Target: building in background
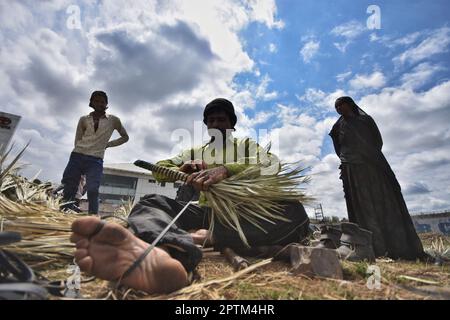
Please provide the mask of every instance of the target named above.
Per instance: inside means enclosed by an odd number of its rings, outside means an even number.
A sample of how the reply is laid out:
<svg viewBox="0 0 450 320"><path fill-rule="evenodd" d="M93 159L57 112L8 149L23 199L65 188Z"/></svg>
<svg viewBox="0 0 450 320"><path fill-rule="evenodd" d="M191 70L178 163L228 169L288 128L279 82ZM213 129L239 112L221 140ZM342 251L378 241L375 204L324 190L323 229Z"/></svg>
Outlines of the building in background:
<svg viewBox="0 0 450 320"><path fill-rule="evenodd" d="M445 211L437 212L423 213L411 215L415 228L418 233L428 232L439 233L446 235L450 235L450 209Z"/></svg>
<svg viewBox="0 0 450 320"><path fill-rule="evenodd" d="M117 164L104 164L103 175L99 192L100 205L99 208L100 213L110 213L115 211L122 203L130 200L134 204L139 201L142 196L149 194L160 194L175 199L177 190L181 183L177 182L173 183L160 183L156 181L151 172L142 168L136 166L130 163L121 163Z"/></svg>

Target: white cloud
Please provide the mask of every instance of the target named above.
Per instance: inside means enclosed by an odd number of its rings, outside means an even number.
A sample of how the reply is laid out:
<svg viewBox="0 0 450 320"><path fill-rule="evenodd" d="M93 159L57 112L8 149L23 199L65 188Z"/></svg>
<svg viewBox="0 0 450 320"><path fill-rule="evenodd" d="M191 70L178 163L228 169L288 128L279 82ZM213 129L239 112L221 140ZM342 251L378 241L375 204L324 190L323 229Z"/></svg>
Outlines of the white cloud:
<svg viewBox="0 0 450 320"><path fill-rule="evenodd" d="M355 20L353 20L348 22L341 25L335 27L331 30L331 34L338 37L344 38L343 41L333 43L337 49L343 53L345 53L348 46L358 37L367 30L363 24Z"/></svg>
<svg viewBox="0 0 450 320"><path fill-rule="evenodd" d="M447 125L450 114L450 80L422 92L416 92L411 86L389 87L375 93L365 95L356 100L357 104L373 117L379 127L384 143L383 150L402 187L406 203L411 212L438 210L450 207L448 181L450 177L450 130ZM302 150L308 150L305 158L310 159L312 180L308 189L323 206L326 215L346 216L346 211L342 183L339 179L339 159L333 152L320 156L316 151L314 141L321 138L321 149L325 143L332 147L330 138L326 136L338 116L330 106L336 97L345 94L341 91L329 93L310 87L298 100L304 103L327 107L334 117L327 117L322 121L315 119L316 124L312 126L304 121L300 124L295 109L286 108L279 115L283 120L283 124L279 131L285 134L287 140L293 147L279 150L293 155L301 160ZM301 139L297 142L290 138L289 132L294 132ZM311 127L323 126L321 130L313 131ZM301 130L293 128L296 123L304 129ZM309 141L301 145L300 141ZM310 207L309 214L313 212Z"/></svg>
<svg viewBox="0 0 450 320"><path fill-rule="evenodd" d="M267 89L270 82L272 81L266 73L261 82L258 86L255 91L256 95L256 98L260 99L264 101L272 100L278 97L278 92L274 91L268 92Z"/></svg>
<svg viewBox="0 0 450 320"><path fill-rule="evenodd" d="M366 30L365 26L361 23L355 20L348 22L341 25L337 26L332 29L331 34L349 39L354 39L360 35Z"/></svg>
<svg viewBox="0 0 450 320"><path fill-rule="evenodd" d="M4 1L0 3L0 19L2 28L13 30L18 30L22 28L26 25L27 21L32 19L32 15L28 9L20 3L16 2L8 2ZM14 14L9 14L10 12L14 12Z"/></svg>
<svg viewBox="0 0 450 320"><path fill-rule="evenodd" d="M338 82L342 82L352 75L352 71L347 71L349 72L345 72L337 75L336 78Z"/></svg>
<svg viewBox="0 0 450 320"><path fill-rule="evenodd" d="M279 97L279 93L276 91L268 91L269 84L273 81L269 77L266 73L261 79L259 83L246 82L244 88L237 92L231 97L238 107L237 110L241 118L245 119L245 116L243 112L246 109L254 109L256 106L258 101L270 101L275 99Z"/></svg>
<svg viewBox="0 0 450 320"><path fill-rule="evenodd" d="M419 62L432 56L438 54L448 51L448 47L450 43L450 27L444 27L431 32L428 37L415 47L407 49L407 50L394 58L393 59L394 63L398 64L413 63Z"/></svg>
<svg viewBox="0 0 450 320"><path fill-rule="evenodd" d="M324 136L328 133L328 126L336 119L332 118L327 118L320 121L312 116L302 112L298 106L287 106L279 104L277 107L278 111L276 115L280 122L280 126L271 130L270 136L273 146L273 151L277 153L283 161L291 162L301 160L307 166L317 163L319 157L321 152L321 148Z"/></svg>
<svg viewBox="0 0 450 320"><path fill-rule="evenodd" d="M313 88L307 88L305 91L304 95L303 95L297 98L301 101L306 101L321 106L326 106L327 104L325 100L325 99L327 95L326 93L319 89Z"/></svg>
<svg viewBox="0 0 450 320"><path fill-rule="evenodd" d="M302 55L304 63L309 63L312 59L318 52L320 47L320 41L311 40L305 43L300 51L300 54Z"/></svg>
<svg viewBox="0 0 450 320"><path fill-rule="evenodd" d="M350 80L350 86L355 89L375 88L379 88L384 86L386 82L385 76L384 76L382 72L378 71L376 71L371 74L367 74L363 75L357 74L354 78Z"/></svg>
<svg viewBox="0 0 450 320"><path fill-rule="evenodd" d="M378 42L390 48L394 48L400 46L407 46L412 44L416 42L420 38L424 36L428 32L424 31L419 31L421 32L416 32L408 34L399 38L394 39L392 36L387 35L379 36L375 33L371 33L369 38L371 42Z"/></svg>
<svg viewBox="0 0 450 320"><path fill-rule="evenodd" d="M255 116L251 121L251 122L253 125L254 126L260 124L266 123L269 119L275 115L275 113L271 111L260 111L262 112L258 112Z"/></svg>
<svg viewBox="0 0 450 320"><path fill-rule="evenodd" d="M372 42L380 41L381 38L375 33L371 33L369 37L369 40Z"/></svg>
<svg viewBox="0 0 450 320"><path fill-rule="evenodd" d="M322 117L326 116L331 112L335 112L334 104L336 99L342 96L348 95L344 90L338 89L331 93L327 93L319 89L313 88L307 88L302 96L297 96L297 98L302 104L306 104L307 110L311 113L318 117Z"/></svg>
<svg viewBox="0 0 450 320"><path fill-rule="evenodd" d="M260 142L264 145L270 140L272 143L272 151L279 155L280 159L285 162L295 162L300 161L301 166L310 168L311 182L307 187L307 193L317 198L316 201L306 208L308 213L312 215L312 207L322 202L325 213L331 215L345 216L345 203L341 192L342 188L340 184L338 168L339 164L338 158L333 154L327 155L321 159L321 149L332 125L337 120L337 116L329 117L320 120L304 112L302 107L297 105L289 105L289 106L278 104L276 115L280 122L279 126L271 130L268 137Z"/></svg>
<svg viewBox="0 0 450 320"><path fill-rule="evenodd" d="M275 28L280 29L284 28L284 22L281 20L276 21L275 18L277 11L275 0L249 0L248 3L252 10L251 13L251 19L258 21L263 22L270 28Z"/></svg>
<svg viewBox="0 0 450 320"><path fill-rule="evenodd" d="M413 195L414 194L419 194L428 193L431 191L430 188L425 182L421 181L416 181L418 182L411 183L407 185L404 189L405 191L404 190L405 193Z"/></svg>
<svg viewBox="0 0 450 320"><path fill-rule="evenodd" d="M448 151L450 147L450 131L448 127L448 120L450 116L450 80L423 92L416 92L409 88L385 88L378 94L367 95L359 100L359 105L373 117L377 123L384 140L383 150L402 186L408 207L413 211L424 211L437 210L450 205L448 198L448 181L450 177L450 157ZM414 185L418 180L429 186L430 191L421 194L407 192L412 190L409 186Z"/></svg>
<svg viewBox="0 0 450 320"><path fill-rule="evenodd" d="M423 32L413 32L415 33L411 33L405 36L392 41L392 44L397 45L401 45L405 46L410 45L417 41L423 34Z"/></svg>
<svg viewBox="0 0 450 320"><path fill-rule="evenodd" d="M333 153L331 153L326 155L316 164L312 167L310 175L311 175L311 182L307 190L314 196L316 197L316 205L320 203L322 206L324 215L330 217L330 216L347 217L347 212L342 185L342 182L339 177L340 174L339 169L340 162L338 157ZM312 208L307 208L308 214L312 217L314 212Z"/></svg>
<svg viewBox="0 0 450 320"><path fill-rule="evenodd" d="M434 74L442 70L446 70L441 66L437 65L433 65L428 62L423 62L412 69L411 72L403 74L401 78L402 86L414 89L419 88L425 84L431 79Z"/></svg>
<svg viewBox="0 0 450 320"><path fill-rule="evenodd" d="M269 52L274 53L278 52L277 51L277 47L274 43L270 43L269 46Z"/></svg>
<svg viewBox="0 0 450 320"><path fill-rule="evenodd" d="M102 88L109 94L110 112L119 116L130 134L130 141L125 145L107 150L104 162L129 162L139 157L152 161L170 156L175 141L168 141L174 129L185 128L192 132L193 120L201 120L202 109L207 102L218 96L231 98L241 119L245 107L256 100L270 100L277 96L277 91L268 91L270 80L267 75L253 89L250 96L237 90L233 80L238 72L257 72L254 63L244 50L238 33L250 23L259 22L270 28L283 28L283 22L276 18L275 1L254 1L247 3L237 0L186 1L174 0L169 2L136 0L132 2L107 1L96 4L92 1L79 2L82 16L82 30L66 29L65 21L70 1L40 2L26 7L16 4L1 7L0 38L2 45L0 52L0 102L4 111L23 115L22 121L16 133L16 140L20 145L32 136L33 140L23 160L34 164L33 172L42 167L42 178L59 181L73 145L75 129L79 116L92 110L87 106L90 92ZM272 115L257 112L253 120L263 122ZM244 122L237 124L245 130L248 126ZM5 19L17 15L16 21Z"/></svg>
<svg viewBox="0 0 450 320"><path fill-rule="evenodd" d="M338 42L333 43L334 45L340 52L345 53L348 46L349 45L351 44L351 41L348 40L340 43Z"/></svg>
<svg viewBox="0 0 450 320"><path fill-rule="evenodd" d="M379 94L367 95L361 99L361 104L366 106L368 112L378 118L382 125L387 125L383 130L387 137L385 145L385 150L389 152L396 152L403 156L420 151L433 149L446 144L448 134L448 126L444 125L450 112L450 93L445 91L450 88L450 82L448 81L423 92L415 92L409 88L387 88L382 90Z"/></svg>

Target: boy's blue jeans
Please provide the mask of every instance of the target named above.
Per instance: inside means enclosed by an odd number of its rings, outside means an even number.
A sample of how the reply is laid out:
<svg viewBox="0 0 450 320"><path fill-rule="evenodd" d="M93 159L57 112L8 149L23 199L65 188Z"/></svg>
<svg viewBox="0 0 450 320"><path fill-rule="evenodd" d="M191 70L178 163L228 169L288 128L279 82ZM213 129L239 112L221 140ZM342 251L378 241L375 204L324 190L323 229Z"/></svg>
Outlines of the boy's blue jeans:
<svg viewBox="0 0 450 320"><path fill-rule="evenodd" d="M77 192L81 177L82 174L86 175L86 182L88 202L89 206L88 209L90 214L98 214L99 204L98 205L99 195L99 190L103 169L103 159L95 157L74 152L72 152L68 163L64 171L61 183L64 185L63 197L65 202L70 201L75 201L75 196ZM67 204L66 208L70 208L72 206Z"/></svg>

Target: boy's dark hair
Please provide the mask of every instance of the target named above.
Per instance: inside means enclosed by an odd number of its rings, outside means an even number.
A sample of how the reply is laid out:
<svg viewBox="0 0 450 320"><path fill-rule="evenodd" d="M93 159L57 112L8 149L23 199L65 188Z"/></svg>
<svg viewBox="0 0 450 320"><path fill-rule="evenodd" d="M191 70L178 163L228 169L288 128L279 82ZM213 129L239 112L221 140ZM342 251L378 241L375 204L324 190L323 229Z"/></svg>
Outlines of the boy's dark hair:
<svg viewBox="0 0 450 320"><path fill-rule="evenodd" d="M108 103L108 99L107 94L103 91L95 91L91 94L89 106L92 107L92 99L96 96L100 96L104 98L106 102L107 105Z"/></svg>

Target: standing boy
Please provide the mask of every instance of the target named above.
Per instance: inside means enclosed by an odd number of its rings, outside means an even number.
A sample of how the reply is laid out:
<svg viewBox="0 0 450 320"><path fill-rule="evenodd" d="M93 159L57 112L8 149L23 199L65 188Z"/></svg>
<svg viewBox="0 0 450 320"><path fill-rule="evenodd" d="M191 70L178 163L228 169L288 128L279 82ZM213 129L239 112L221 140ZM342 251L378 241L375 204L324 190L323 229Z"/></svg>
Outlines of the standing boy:
<svg viewBox="0 0 450 320"><path fill-rule="evenodd" d="M88 209L90 214L98 214L98 203L100 182L103 170L103 159L106 148L118 146L128 141L129 137L119 118L113 115L104 113L107 109L108 99L106 93L102 91L94 91L91 96L89 106L95 110L88 115L82 116L79 121L76 132L75 143L75 147L72 152L61 181L64 186L63 196L64 202L74 202L82 174L86 176L86 185L89 208ZM118 131L121 137L115 140L109 141L114 130ZM67 204L63 208L71 208L74 204Z"/></svg>

